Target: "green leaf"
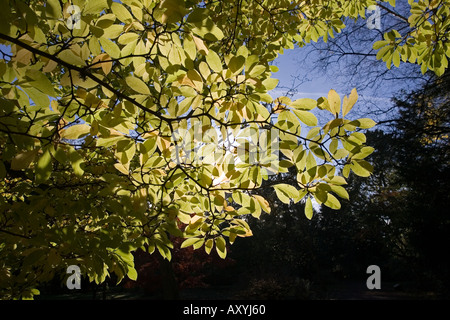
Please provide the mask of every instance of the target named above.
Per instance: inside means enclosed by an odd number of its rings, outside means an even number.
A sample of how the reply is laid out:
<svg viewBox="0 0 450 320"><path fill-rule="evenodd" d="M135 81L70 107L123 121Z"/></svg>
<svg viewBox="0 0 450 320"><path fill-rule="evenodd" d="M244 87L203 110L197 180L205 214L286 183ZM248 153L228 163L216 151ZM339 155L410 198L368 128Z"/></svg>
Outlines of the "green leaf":
<svg viewBox="0 0 450 320"><path fill-rule="evenodd" d="M400 53L397 51L396 50L393 54L393 57L392 60L395 67L396 65L397 69L400 65Z"/></svg>
<svg viewBox="0 0 450 320"><path fill-rule="evenodd" d="M301 131L301 127L300 123L296 117L289 111L287 110L283 110L279 115L277 120L276 127L293 133L294 134L300 135Z"/></svg>
<svg viewBox="0 0 450 320"><path fill-rule="evenodd" d="M366 147L361 148L360 152L352 156L352 159L363 159L365 158L374 152L375 149L372 147L364 146Z"/></svg>
<svg viewBox="0 0 450 320"><path fill-rule="evenodd" d="M327 178L323 179L324 181L332 183L334 185L343 185L347 184L347 182L344 177L340 176L334 176L330 178Z"/></svg>
<svg viewBox="0 0 450 320"><path fill-rule="evenodd" d="M341 186L334 185L330 185L332 191L338 195L340 197L344 199L349 200L349 195L346 189Z"/></svg>
<svg viewBox="0 0 450 320"><path fill-rule="evenodd" d="M254 65L250 70L248 74L250 77L255 78L257 77L266 71L266 67L262 65Z"/></svg>
<svg viewBox="0 0 450 320"><path fill-rule="evenodd" d="M197 23L195 23L196 27L193 28L192 31L195 34L206 40L213 41L219 41L224 38L224 35L221 29L217 27L212 20L209 17L204 19Z"/></svg>
<svg viewBox="0 0 450 320"><path fill-rule="evenodd" d="M189 70L186 75L186 76L188 80L188 85L192 86L195 89L200 92L203 88L203 80L200 74L195 70Z"/></svg>
<svg viewBox="0 0 450 320"><path fill-rule="evenodd" d="M208 64L211 68L214 71L218 73L222 72L223 68L222 67L222 63L220 58L216 52L212 50L209 50L208 54L206 56L206 60Z"/></svg>
<svg viewBox="0 0 450 320"><path fill-rule="evenodd" d="M299 191L293 186L286 184L278 184L274 186L277 196L279 200L286 204L290 204L291 199L296 203L300 200L299 195Z"/></svg>
<svg viewBox="0 0 450 320"><path fill-rule="evenodd" d="M257 200L261 207L261 209L267 213L270 213L271 211L270 205L268 201L261 196L257 195L252 195L253 198Z"/></svg>
<svg viewBox="0 0 450 320"><path fill-rule="evenodd" d="M313 215L313 210L312 201L310 197L307 197L305 204L305 210L304 208L305 214L305 216L310 220L312 219Z"/></svg>
<svg viewBox="0 0 450 320"><path fill-rule="evenodd" d="M160 8L164 10L164 13L162 14L161 21L163 23L174 23L180 21L186 13L185 3L184 0L163 0L160 4Z"/></svg>
<svg viewBox="0 0 450 320"><path fill-rule="evenodd" d="M265 79L262 83L266 90L268 91L272 90L276 88L280 80L272 78L267 78L269 79Z"/></svg>
<svg viewBox="0 0 450 320"><path fill-rule="evenodd" d="M99 147L109 147L113 145L119 141L125 139L125 137L120 135L118 136L111 136L107 138L98 138L96 142L96 146Z"/></svg>
<svg viewBox="0 0 450 320"><path fill-rule="evenodd" d="M373 168L371 164L364 160L353 160L350 166L352 171L357 175L363 177L369 177L373 171Z"/></svg>
<svg viewBox="0 0 450 320"><path fill-rule="evenodd" d="M123 164L121 163L115 163L114 166L117 170L125 175L129 175L129 168Z"/></svg>
<svg viewBox="0 0 450 320"><path fill-rule="evenodd" d="M294 150L293 158L293 162L294 161L298 171L302 171L305 169L307 156L308 154L307 150L303 150L303 148L299 147Z"/></svg>
<svg viewBox="0 0 450 320"><path fill-rule="evenodd" d="M52 171L52 161L51 155L48 149L46 149L43 154L39 159L37 163L35 171L36 173L36 183L42 183L49 179L51 175Z"/></svg>
<svg viewBox="0 0 450 320"><path fill-rule="evenodd" d="M136 281L138 276L136 269L133 267L128 266L128 270L127 275L130 280Z"/></svg>
<svg viewBox="0 0 450 320"><path fill-rule="evenodd" d="M88 14L97 14L99 13L108 7L108 5L107 0L87 0L89 1L84 1L83 14L87 15Z"/></svg>
<svg viewBox="0 0 450 320"><path fill-rule="evenodd" d="M219 256L223 259L225 259L227 254L226 244L225 240L222 236L218 236L220 237L215 238L216 250Z"/></svg>
<svg viewBox="0 0 450 320"><path fill-rule="evenodd" d="M129 11L121 4L116 2L112 2L111 7L112 12L113 12L120 21L126 24L131 23L133 20L133 18Z"/></svg>
<svg viewBox="0 0 450 320"><path fill-rule="evenodd" d="M321 129L320 127L313 127L315 128L311 128L308 133L306 137L306 139L310 139L316 138L313 140L317 141L317 137L320 133Z"/></svg>
<svg viewBox="0 0 450 320"><path fill-rule="evenodd" d="M116 43L104 37L103 37L99 39L101 46L106 53L112 58L114 59L118 59L120 56L121 51L119 47L118 47Z"/></svg>
<svg viewBox="0 0 450 320"><path fill-rule="evenodd" d="M31 87L23 86L22 88L28 95L33 102L34 102L35 106L40 107L47 108L50 104L50 100L47 94L43 93L39 90L33 87Z"/></svg>
<svg viewBox="0 0 450 320"><path fill-rule="evenodd" d="M228 62L228 67L231 71L233 76L241 72L243 69L245 61L245 58L242 56L235 56L231 58L229 64Z"/></svg>
<svg viewBox="0 0 450 320"><path fill-rule="evenodd" d="M80 176L84 175L84 171L82 167L81 166L83 163L83 159L79 153L78 154L77 150L71 149L69 153L69 159L71 163L71 165L75 175Z"/></svg>
<svg viewBox="0 0 450 320"><path fill-rule="evenodd" d="M11 164L11 169L14 170L18 170L27 169L33 161L38 153L38 149L33 149L35 150L26 151L19 153L12 159Z"/></svg>
<svg viewBox="0 0 450 320"><path fill-rule="evenodd" d="M341 207L341 205L339 201L336 197L329 193L328 192L326 202L325 200L324 205L330 208L335 210L339 210Z"/></svg>
<svg viewBox="0 0 450 320"><path fill-rule="evenodd" d="M239 191L237 191L232 193L232 197L233 201L240 205L244 207L248 207L250 204L251 197L247 193Z"/></svg>
<svg viewBox="0 0 450 320"><path fill-rule="evenodd" d="M134 42L139 38L139 34L132 32L128 32L123 34L118 38L118 43L123 44L121 45L126 45L130 43Z"/></svg>
<svg viewBox="0 0 450 320"><path fill-rule="evenodd" d="M53 85L47 76L43 73L39 71L31 69L26 70L26 75L31 81L26 84L27 85L37 89L43 93L53 97L57 96L56 95Z"/></svg>
<svg viewBox="0 0 450 320"><path fill-rule="evenodd" d="M209 239L205 241L205 251L207 254L211 254L210 253L214 245L214 241L213 239Z"/></svg>
<svg viewBox="0 0 450 320"><path fill-rule="evenodd" d="M183 45L183 49L184 49L186 54L191 60L195 60L197 52L197 49L194 41L191 35L188 37L184 38Z"/></svg>
<svg viewBox="0 0 450 320"><path fill-rule="evenodd" d="M88 134L90 131L91 127L85 124L79 124L77 125L73 125L69 127L62 130L60 136L65 139L77 139Z"/></svg>
<svg viewBox="0 0 450 320"><path fill-rule="evenodd" d="M306 98L302 98L294 101L289 104L290 107L300 110L311 110L317 107L317 101L313 99Z"/></svg>
<svg viewBox="0 0 450 320"><path fill-rule="evenodd" d="M74 53L73 51L69 50L63 50L62 52L58 54L58 58L70 64L77 66L83 66L85 65L85 61L79 56Z"/></svg>
<svg viewBox="0 0 450 320"><path fill-rule="evenodd" d="M48 0L46 4L45 13L46 11L46 16L49 17L57 19L61 18L62 14L62 10L58 0Z"/></svg>
<svg viewBox="0 0 450 320"><path fill-rule="evenodd" d="M309 126L316 126L318 122L318 120L314 114L312 112L300 110L293 110L293 111L301 121L305 124Z"/></svg>
<svg viewBox="0 0 450 320"><path fill-rule="evenodd" d="M343 116L346 116L351 110L357 101L358 99L358 94L356 89L353 89L349 97L345 96L344 99L342 108L342 112Z"/></svg>
<svg viewBox="0 0 450 320"><path fill-rule="evenodd" d="M185 248L191 246L193 246L200 243L203 244L205 240L204 238L189 238L189 239L184 240L180 247L181 248Z"/></svg>
<svg viewBox="0 0 450 320"><path fill-rule="evenodd" d="M362 129L369 129L375 126L376 124L376 122L369 118L362 118L360 119L354 120L349 123L350 125L354 125Z"/></svg>
<svg viewBox="0 0 450 320"><path fill-rule="evenodd" d="M309 152L306 157L306 170L310 170L312 168L316 167L317 165L316 159L315 159L314 155L310 152Z"/></svg>
<svg viewBox="0 0 450 320"><path fill-rule="evenodd" d="M373 44L373 48L374 50L378 50L383 47L389 44L389 41L381 40L382 41L378 41Z"/></svg>
<svg viewBox="0 0 450 320"><path fill-rule="evenodd" d="M115 15L111 13L107 13L109 14L104 14L99 17L95 23L95 26L102 30L102 33L97 37L101 37L103 34L103 29L109 28L109 27L113 25L117 18L116 15Z"/></svg>
<svg viewBox="0 0 450 320"><path fill-rule="evenodd" d="M127 84L130 88L136 92L147 95L150 95L150 90L146 83L140 79L136 77L132 76L128 76L125 80Z"/></svg>
<svg viewBox="0 0 450 320"><path fill-rule="evenodd" d="M329 111L334 115L336 116L340 113L341 105L341 99L339 95L335 90L331 89L328 94L328 101L330 109Z"/></svg>

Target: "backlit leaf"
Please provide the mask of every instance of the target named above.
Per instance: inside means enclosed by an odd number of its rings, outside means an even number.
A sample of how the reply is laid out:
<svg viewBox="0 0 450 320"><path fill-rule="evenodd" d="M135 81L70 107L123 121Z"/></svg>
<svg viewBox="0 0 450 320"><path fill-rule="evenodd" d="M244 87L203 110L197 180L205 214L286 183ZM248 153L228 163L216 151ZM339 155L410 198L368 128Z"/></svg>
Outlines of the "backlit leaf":
<svg viewBox="0 0 450 320"><path fill-rule="evenodd" d="M220 58L217 54L217 53L211 50L206 56L206 60L208 64L211 68L214 71L218 73L222 71L222 63Z"/></svg>
<svg viewBox="0 0 450 320"><path fill-rule="evenodd" d="M293 111L302 122L309 126L316 126L318 122L318 120L314 114L308 111L298 110L293 110Z"/></svg>
<svg viewBox="0 0 450 320"><path fill-rule="evenodd" d="M121 4L117 2L112 2L111 7L112 12L116 15L117 19L124 23L129 23L133 21L133 18L129 11Z"/></svg>
<svg viewBox="0 0 450 320"><path fill-rule="evenodd" d="M150 94L150 90L148 86L142 80L138 78L133 76L130 76L125 79L125 80L127 84L130 88L136 92L143 94L149 95Z"/></svg>
<svg viewBox="0 0 450 320"><path fill-rule="evenodd" d="M317 107L317 101L313 99L305 98L301 98L303 99L298 99L290 103L289 106L296 109L303 110L311 110Z"/></svg>
<svg viewBox="0 0 450 320"><path fill-rule="evenodd" d="M341 99L339 95L336 91L332 89L332 90L329 91L328 96L328 101L331 113L337 116L340 112L341 106Z"/></svg>
<svg viewBox="0 0 450 320"><path fill-rule="evenodd" d="M120 57L120 49L116 43L111 41L111 40L102 37L102 38L99 39L101 45L103 49L111 58L116 59Z"/></svg>
<svg viewBox="0 0 450 320"><path fill-rule="evenodd" d="M351 163L350 167L353 172L357 175L363 177L369 177L373 171L373 168L371 164L364 160L355 160Z"/></svg>
<svg viewBox="0 0 450 320"><path fill-rule="evenodd" d="M310 197L307 197L305 204L305 210L304 208L305 214L305 216L310 220L312 219L313 215L313 210L312 201Z"/></svg>
<svg viewBox="0 0 450 320"><path fill-rule="evenodd" d="M286 184L278 184L274 186L277 196L283 203L290 204L291 200L292 199L295 203L299 201L299 191L293 186Z"/></svg>
<svg viewBox="0 0 450 320"><path fill-rule="evenodd" d="M62 130L61 134L61 138L68 139L77 139L88 134L89 133L91 128L88 125L84 124L76 124L78 125L73 125Z"/></svg>
<svg viewBox="0 0 450 320"><path fill-rule="evenodd" d="M349 122L352 124L362 129L369 129L375 126L376 124L376 122L371 119L367 118L363 118Z"/></svg>
<svg viewBox="0 0 450 320"><path fill-rule="evenodd" d="M346 116L351 110L357 101L358 99L358 94L356 90L357 89L353 89L351 93L348 98L345 95L342 108L342 112L343 116Z"/></svg>
<svg viewBox="0 0 450 320"><path fill-rule="evenodd" d="M327 199L324 203L324 205L330 208L335 210L339 210L341 207L341 205L339 201L336 197L331 194L328 193L327 195Z"/></svg>

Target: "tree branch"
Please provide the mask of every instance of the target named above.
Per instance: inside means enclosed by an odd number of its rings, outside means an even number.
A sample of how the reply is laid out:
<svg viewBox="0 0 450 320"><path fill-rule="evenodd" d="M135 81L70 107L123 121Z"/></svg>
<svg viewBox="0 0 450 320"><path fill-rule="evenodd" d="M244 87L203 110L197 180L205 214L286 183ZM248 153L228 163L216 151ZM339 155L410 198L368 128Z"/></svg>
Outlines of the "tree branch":
<svg viewBox="0 0 450 320"><path fill-rule="evenodd" d="M78 72L93 80L97 83L115 94L119 98L130 102L137 107L142 110L151 114L164 121L168 122L176 119L169 119L158 113L150 109L139 103L122 92L117 90L109 84L102 80L97 77L89 72L86 72L86 68L75 66L62 60L54 55L48 53L35 48L17 39L4 34L0 33L0 39L3 39L19 46L37 55L39 55L49 59L67 68Z"/></svg>
<svg viewBox="0 0 450 320"><path fill-rule="evenodd" d="M384 10L388 12L394 16L404 21L409 23L407 18L392 10L388 8L382 4L381 3L377 3L377 7L378 6Z"/></svg>

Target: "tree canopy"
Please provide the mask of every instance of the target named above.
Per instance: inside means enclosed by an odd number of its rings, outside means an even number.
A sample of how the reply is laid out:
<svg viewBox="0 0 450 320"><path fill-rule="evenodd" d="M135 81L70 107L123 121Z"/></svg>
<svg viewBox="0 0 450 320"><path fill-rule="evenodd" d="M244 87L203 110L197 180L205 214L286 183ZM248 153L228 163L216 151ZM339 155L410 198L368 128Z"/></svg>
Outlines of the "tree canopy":
<svg viewBox="0 0 450 320"><path fill-rule="evenodd" d="M376 125L371 119L352 119L348 116L359 98L356 89L344 97L333 90L319 100L273 97L268 93L279 84L274 77L277 69L272 63L282 51L332 37L346 27L343 19L365 17L366 8L377 3L371 0L349 1L228 0L224 1L170 0L21 1L1 0L0 46L2 57L0 64L0 191L0 265L0 290L2 298L29 298L38 293L35 287L71 265L78 265L91 282L101 283L113 272L120 282L125 276L136 279L132 252L139 248L171 259L172 237L183 238L182 247L204 248L209 254L213 249L224 259L228 243L252 235L245 216L271 212L270 204L257 191L270 185L284 204L305 202L305 214L310 220L313 215L313 202L335 209L341 208L339 198L347 199L346 180L352 170L358 176L369 177L373 167L364 159L375 150L366 144L365 130ZM429 69L441 75L447 66L448 1L411 1L410 32L404 35L392 29L374 47L389 67L403 62L420 64L424 72ZM279 183L272 186L268 177L275 175L281 176L295 170L295 184ZM330 121L319 125L315 112L329 113ZM395 0L385 1L395 6Z"/></svg>

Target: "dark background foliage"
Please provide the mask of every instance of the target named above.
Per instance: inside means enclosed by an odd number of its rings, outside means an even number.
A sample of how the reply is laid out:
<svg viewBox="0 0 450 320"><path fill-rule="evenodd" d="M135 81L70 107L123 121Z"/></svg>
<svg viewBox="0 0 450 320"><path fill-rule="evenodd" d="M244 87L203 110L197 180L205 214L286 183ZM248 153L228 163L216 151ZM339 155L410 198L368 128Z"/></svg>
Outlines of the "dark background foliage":
<svg viewBox="0 0 450 320"><path fill-rule="evenodd" d="M386 130L375 130L367 133L367 144L376 148L369 160L374 166L374 174L369 178L360 178L351 174L348 180L350 201L342 201L342 207L338 212L322 206L311 221L305 218L302 203L287 205L278 200L272 188L263 188L263 195L271 204L272 214L264 214L258 219L249 217L248 221L253 231L253 237L238 240L228 248L229 254L226 260L221 260L214 251L209 256L203 250L179 249L181 242L176 239L172 262L141 252L134 253L139 276L137 282L125 281L118 287L122 290L134 290L144 298L261 299L320 299L354 297L361 299L361 295L335 295L338 287L353 290L365 290L366 270L369 265L377 265L381 268L383 289L396 289L407 295L399 297L438 298L449 298L450 262L447 256L450 251L450 214L448 209L450 193L450 150L449 139L450 129L449 96L450 77L448 73L411 92L402 92L394 100L397 116L385 121ZM122 297L114 294L118 289L112 278L108 283L113 292L86 283L83 292L93 291L94 297ZM42 287L42 299L48 294L61 292L61 281ZM291 183L293 179L287 174L283 179L283 183ZM95 295L103 290L103 295Z"/></svg>

